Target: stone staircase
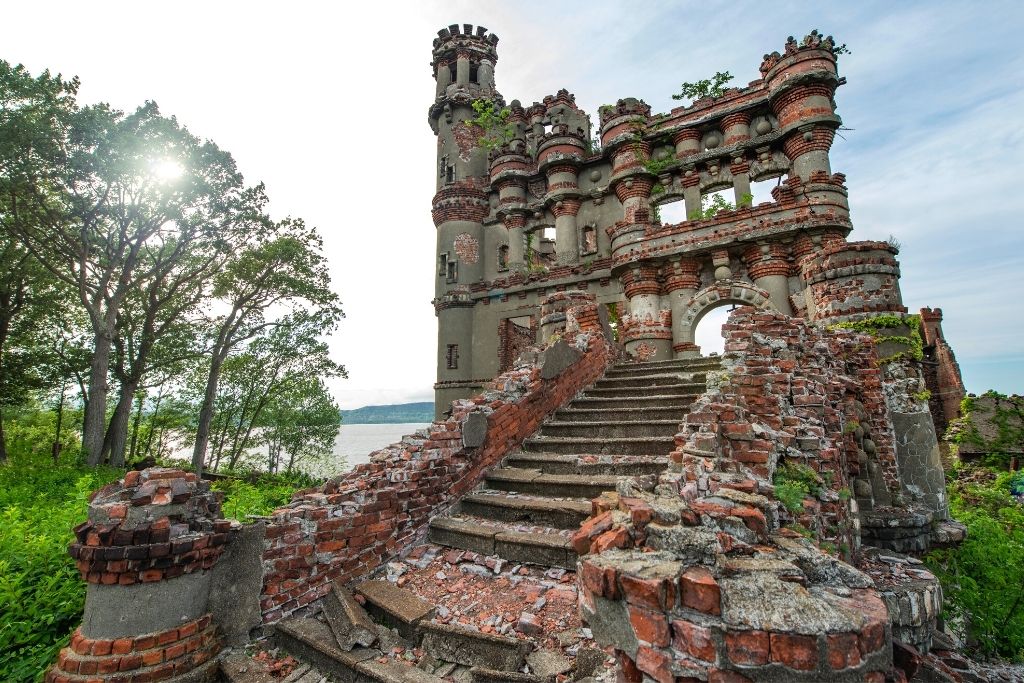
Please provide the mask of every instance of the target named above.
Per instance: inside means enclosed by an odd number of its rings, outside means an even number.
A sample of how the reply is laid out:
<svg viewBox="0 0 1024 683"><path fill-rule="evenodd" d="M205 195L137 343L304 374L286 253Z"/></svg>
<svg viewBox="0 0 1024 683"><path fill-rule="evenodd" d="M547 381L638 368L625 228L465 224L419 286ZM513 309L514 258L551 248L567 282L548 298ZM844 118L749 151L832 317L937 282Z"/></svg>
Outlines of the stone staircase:
<svg viewBox="0 0 1024 683"><path fill-rule="evenodd" d="M674 445L674 437L689 406L705 389L706 372L720 367L716 357L684 360L621 363L547 421L539 431L488 474L478 489L464 496L448 515L432 519L429 529L430 551L417 561L426 546L416 548L405 563L419 566L426 575L404 585L391 576L360 582L351 593L338 583L324 602L322 619L297 615L276 624L274 638L277 645L317 671L343 681L377 681L381 683L437 683L449 679L462 683L545 683L564 673L572 680L586 678L606 663L604 653L591 644L575 652L551 646L553 634L538 626L534 635L522 623L498 633L461 625L441 615L448 608L425 598L424 586L476 579L489 585L495 596L516 599L510 592L527 585L548 586L550 596L569 594L569 600L559 600L565 621L579 624L572 575L577 560L570 536L591 513L591 499L615 488L621 478L663 472ZM238 683L257 683L265 679L249 678L224 666L225 678ZM473 557L487 566L459 567L462 556ZM396 656L395 652L418 653L415 665ZM239 667L253 673L245 657ZM532 612L541 611L543 600L533 604Z"/></svg>
<svg viewBox="0 0 1024 683"><path fill-rule="evenodd" d="M501 467L490 472L478 490L463 497L450 514L430 521L430 540L435 543L487 555L496 555L511 562L528 563L575 569L576 557L570 542L572 533L591 513L590 500L606 491L613 491L621 477L660 473L665 469L681 419L694 399L704 391L707 371L718 368L718 358L624 363L611 367L602 378L545 423L537 434L526 440L521 451L507 456Z"/></svg>

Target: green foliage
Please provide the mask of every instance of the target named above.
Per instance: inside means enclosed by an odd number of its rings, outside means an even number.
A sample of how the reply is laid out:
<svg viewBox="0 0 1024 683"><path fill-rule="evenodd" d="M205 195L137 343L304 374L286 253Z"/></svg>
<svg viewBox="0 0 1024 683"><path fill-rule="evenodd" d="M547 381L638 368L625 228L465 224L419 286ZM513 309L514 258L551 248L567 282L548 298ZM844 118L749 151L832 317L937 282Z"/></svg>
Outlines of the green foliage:
<svg viewBox="0 0 1024 683"><path fill-rule="evenodd" d="M283 478L263 475L254 483L241 479L225 479L214 482L212 488L225 494L225 500L222 508L224 517L246 522L249 515L258 516L267 516L278 508L290 502L292 495L298 487Z"/></svg>
<svg viewBox="0 0 1024 683"><path fill-rule="evenodd" d="M862 320L842 322L830 325L830 329L845 329L857 331L874 337L877 343L890 342L896 343L906 346L908 350L895 353L888 357L880 359L880 363L888 363L904 358L911 358L917 360L923 360L923 339L920 332L920 315L912 315L904 317L886 314ZM906 326L910 332L905 335L895 335L886 333Z"/></svg>
<svg viewBox="0 0 1024 683"><path fill-rule="evenodd" d="M725 85L734 79L730 72L727 71L723 72L716 72L712 78L704 79L693 82L685 82L681 84L681 93L672 95L672 99L676 100L691 99L695 101L708 97L715 98L720 97L725 91Z"/></svg>
<svg viewBox="0 0 1024 683"><path fill-rule="evenodd" d="M31 681L40 679L46 667L53 662L60 648L65 645L81 617L85 596L85 587L72 560L67 553L67 546L73 540L72 527L85 520L88 494L122 475L122 471L109 468L86 468L66 458L54 465L47 454L42 457L28 455L22 448L12 445L11 463L0 468L0 615L0 681Z"/></svg>
<svg viewBox="0 0 1024 683"><path fill-rule="evenodd" d="M657 175L666 169L675 165L679 162L672 154L662 159L650 158L644 164L644 168L650 173Z"/></svg>
<svg viewBox="0 0 1024 683"><path fill-rule="evenodd" d="M497 110L492 100L479 99L472 102L472 108L477 113L475 117L466 121L468 125L479 128L482 132L478 139L479 145L487 150L491 150L507 144L514 139L516 132L516 126L508 121L512 111L507 107Z"/></svg>
<svg viewBox="0 0 1024 683"><path fill-rule="evenodd" d="M954 624L965 630L978 654L985 656L999 656L1019 661L1024 660L1024 507L1010 496L1010 489L1021 473L995 472L986 468L958 466L953 473L955 477L948 487L951 516L967 525L967 538L959 547L932 551L925 559L928 566L940 579L945 594L947 623Z"/></svg>
<svg viewBox="0 0 1024 683"><path fill-rule="evenodd" d="M660 183L656 183L652 188L651 192L651 196L658 196L665 193L666 191L665 187Z"/></svg>
<svg viewBox="0 0 1024 683"><path fill-rule="evenodd" d="M688 220L705 220L715 217L718 213L728 211L734 211L737 207L726 200L719 194L708 194L701 197L701 209L690 212L688 215Z"/></svg>
<svg viewBox="0 0 1024 683"><path fill-rule="evenodd" d="M776 469L773 479L775 490L775 496L790 513L804 512L803 499L808 496L817 496L821 493L824 483L821 477L811 468L803 463L783 462Z"/></svg>
<svg viewBox="0 0 1024 683"><path fill-rule="evenodd" d="M916 401L925 402L929 401L932 395L930 391L926 389L919 392L914 393L913 397Z"/></svg>
<svg viewBox="0 0 1024 683"><path fill-rule="evenodd" d="M961 403L961 417L951 423L944 438L957 444L970 444L975 450L985 453L993 463L1005 465L1008 461L1010 452L1017 452L1024 447L1024 400L990 390L978 397L965 397ZM979 421L988 424L987 438L978 428Z"/></svg>

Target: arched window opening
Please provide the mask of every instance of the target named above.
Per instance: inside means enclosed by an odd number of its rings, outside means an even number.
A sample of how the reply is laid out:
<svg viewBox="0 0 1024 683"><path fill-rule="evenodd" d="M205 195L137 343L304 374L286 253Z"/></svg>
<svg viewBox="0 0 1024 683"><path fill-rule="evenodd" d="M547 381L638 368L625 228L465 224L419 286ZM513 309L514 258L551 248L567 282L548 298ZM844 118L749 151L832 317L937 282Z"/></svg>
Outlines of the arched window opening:
<svg viewBox="0 0 1024 683"><path fill-rule="evenodd" d="M501 245L498 247L497 258L498 271L504 271L508 269L509 245Z"/></svg>
<svg viewBox="0 0 1024 683"><path fill-rule="evenodd" d="M700 348L701 356L707 356L713 353L720 355L724 354L724 339L722 335L722 327L726 322L731 311L735 308L735 304L726 304L713 309L704 315L699 321L695 330L694 337L695 342Z"/></svg>

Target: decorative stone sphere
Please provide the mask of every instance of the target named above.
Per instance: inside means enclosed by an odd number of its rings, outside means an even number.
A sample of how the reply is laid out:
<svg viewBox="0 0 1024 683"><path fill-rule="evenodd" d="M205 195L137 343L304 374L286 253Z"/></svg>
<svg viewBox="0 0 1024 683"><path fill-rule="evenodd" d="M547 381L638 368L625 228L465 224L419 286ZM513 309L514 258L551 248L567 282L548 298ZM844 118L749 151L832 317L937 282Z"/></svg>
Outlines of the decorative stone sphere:
<svg viewBox="0 0 1024 683"><path fill-rule="evenodd" d="M771 122L767 119L762 119L755 125L755 130L758 135L765 135L772 131L772 126Z"/></svg>
<svg viewBox="0 0 1024 683"><path fill-rule="evenodd" d="M589 177L592 182L598 182L602 177L602 173L599 169L595 169L590 172Z"/></svg>
<svg viewBox="0 0 1024 683"><path fill-rule="evenodd" d="M716 132L708 135L705 140L705 144L707 148L711 149L716 148L720 145L722 140Z"/></svg>
<svg viewBox="0 0 1024 683"><path fill-rule="evenodd" d="M813 140L814 136L812 131L807 131L803 133L803 139L808 142L814 141Z"/></svg>
<svg viewBox="0 0 1024 683"><path fill-rule="evenodd" d="M870 439L865 438L863 442L863 450L870 455L875 453L876 447L873 441Z"/></svg>
<svg viewBox="0 0 1024 683"><path fill-rule="evenodd" d="M714 274L716 280L725 280L731 278L732 274L731 269L727 266L723 265L716 268Z"/></svg>
<svg viewBox="0 0 1024 683"><path fill-rule="evenodd" d="M669 158L669 154L666 150L662 149L656 153L656 159L663 161Z"/></svg>

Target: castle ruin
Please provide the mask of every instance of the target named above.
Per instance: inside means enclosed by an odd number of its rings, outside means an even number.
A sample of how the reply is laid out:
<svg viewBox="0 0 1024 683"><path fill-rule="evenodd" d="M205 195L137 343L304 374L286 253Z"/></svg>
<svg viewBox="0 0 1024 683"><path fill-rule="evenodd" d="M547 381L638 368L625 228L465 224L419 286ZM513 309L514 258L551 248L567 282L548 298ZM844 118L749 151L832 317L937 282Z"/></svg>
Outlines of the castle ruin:
<svg viewBox="0 0 1024 683"><path fill-rule="evenodd" d="M954 416L964 388L936 308L909 315L901 300L895 245L846 240L853 227L843 175L832 171L828 153L840 123L833 101L839 78L833 39L816 31L764 57L758 80L659 115L632 97L600 109L599 145L591 137L590 120L565 89L529 107L505 102L494 86L498 38L482 27L451 25L434 39L432 67L438 90L428 118L438 140L437 189L432 208L438 243L434 306L438 317L437 421L321 486L295 493L292 503L247 526L224 520L208 484L185 472L154 467L98 491L70 549L89 588L85 619L47 681L265 680L236 649L253 637L270 634L279 646L345 681L516 683L599 680L694 682L998 680L956 653L941 627L942 588L915 556L962 539L964 529L948 517L937 433ZM707 312L726 303L738 306L723 329L725 355L703 358L693 330ZM751 184L771 180L773 201L752 205ZM731 188L732 205L708 212L704 197ZM682 203L687 220L663 224L658 207Z"/></svg>

